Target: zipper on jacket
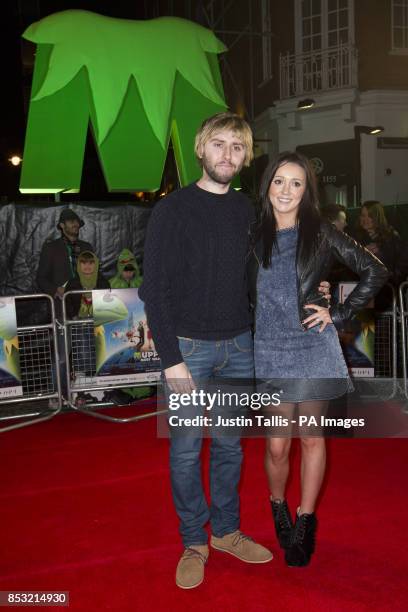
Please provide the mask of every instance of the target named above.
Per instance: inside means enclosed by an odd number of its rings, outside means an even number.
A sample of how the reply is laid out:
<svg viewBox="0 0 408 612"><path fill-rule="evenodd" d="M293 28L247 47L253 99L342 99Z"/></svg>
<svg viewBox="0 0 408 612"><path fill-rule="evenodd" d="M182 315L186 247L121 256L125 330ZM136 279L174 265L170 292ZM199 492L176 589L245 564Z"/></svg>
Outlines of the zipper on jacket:
<svg viewBox="0 0 408 612"><path fill-rule="evenodd" d="M306 273L307 268L305 267L301 274L298 273L299 267L299 263L298 259L299 255L299 241L298 239L296 250L296 272L297 284L298 306L298 311L300 324L301 328L305 331L309 328L302 324L303 308L301 305L304 299L303 293L301 291L301 282ZM308 263L308 267L310 268L313 262L317 257L319 253L322 249L324 244L324 235L321 241L312 257ZM322 234L319 232L319 236Z"/></svg>
<svg viewBox="0 0 408 612"><path fill-rule="evenodd" d="M304 272L299 276L299 240L298 238L296 247L295 270L296 274L297 292L297 298L298 312L300 327L305 331L306 327L302 324L301 307L301 295L300 282L304 274Z"/></svg>
<svg viewBox="0 0 408 612"><path fill-rule="evenodd" d="M258 266L258 269L255 276L255 306L253 309L253 333L255 336L256 326L256 313L258 301L258 289L257 291L258 280L259 270L261 266L261 263L256 252L255 248L254 247L253 253L257 262Z"/></svg>

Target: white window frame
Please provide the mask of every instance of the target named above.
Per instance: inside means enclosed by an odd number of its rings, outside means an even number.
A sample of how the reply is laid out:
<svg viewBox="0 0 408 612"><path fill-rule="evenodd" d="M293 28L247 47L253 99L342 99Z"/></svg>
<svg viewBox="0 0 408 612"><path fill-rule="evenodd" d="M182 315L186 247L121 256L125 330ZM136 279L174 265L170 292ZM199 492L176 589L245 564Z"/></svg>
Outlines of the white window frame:
<svg viewBox="0 0 408 612"><path fill-rule="evenodd" d="M408 55L408 0L391 0L391 54L400 55ZM401 6L407 9L406 18L407 18L401 29L405 30L405 47L396 47L394 40L395 28L397 27L394 23L394 6Z"/></svg>
<svg viewBox="0 0 408 612"><path fill-rule="evenodd" d="M301 8L302 0L295 0L295 53L299 54L303 53L302 36L302 13ZM327 0L320 0L321 4L322 34L322 44L321 49L328 49L328 4ZM354 0L348 0L348 14L349 44L354 44L355 40L355 29L354 6Z"/></svg>

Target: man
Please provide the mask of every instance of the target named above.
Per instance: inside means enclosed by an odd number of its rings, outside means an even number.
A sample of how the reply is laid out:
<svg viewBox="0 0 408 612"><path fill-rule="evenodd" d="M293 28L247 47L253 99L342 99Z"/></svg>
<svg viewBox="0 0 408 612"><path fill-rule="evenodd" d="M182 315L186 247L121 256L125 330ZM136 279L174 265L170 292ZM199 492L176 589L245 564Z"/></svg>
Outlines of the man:
<svg viewBox="0 0 408 612"><path fill-rule="evenodd" d="M80 228L85 224L74 211L65 207L61 212L57 227L61 233L61 237L44 243L40 256L37 274L37 283L40 289L54 298L57 319L62 316L62 300L67 282L75 277L78 256L81 252L94 250L91 244L78 239ZM66 373L65 348L62 334L58 333L57 337L62 391L66 394Z"/></svg>
<svg viewBox="0 0 408 612"><path fill-rule="evenodd" d="M347 216L346 212L347 210L345 206L340 204L327 204L321 209L322 218L342 232L345 232L347 225ZM336 284L340 282L354 281L358 280L358 276L353 273L347 266L336 260L331 267L328 279L331 283ZM338 291L335 288L335 296Z"/></svg>
<svg viewBox="0 0 408 612"><path fill-rule="evenodd" d="M66 283L75 276L78 255L83 251L94 251L92 245L87 242L78 239L80 229L85 224L74 211L68 208L64 208L61 212L57 227L61 232L61 237L55 240L45 242L41 251L37 276L37 283L41 290L53 297L63 298Z"/></svg>
<svg viewBox="0 0 408 612"><path fill-rule="evenodd" d="M347 225L346 207L342 205L338 204L330 204L325 206L322 210L322 214L323 218L336 227L339 231L344 232L345 228Z"/></svg>
<svg viewBox="0 0 408 612"><path fill-rule="evenodd" d="M146 305L147 316L169 390L176 393L191 392L198 380L234 378L249 379L253 377L253 358L245 267L251 211L249 199L229 186L244 165L249 165L252 159L252 135L249 125L237 115L228 112L216 115L206 120L196 135L195 152L202 169L202 176L197 182L170 194L155 207L149 224L145 247L144 280L139 293ZM200 435L175 435L171 432L170 467L173 498L180 521L180 530L185 550L177 566L176 583L181 588L194 588L202 582L209 551L204 525L210 520L212 531L211 546L249 563L264 563L272 560L272 552L239 531L239 486L242 453L238 435L213 437L211 445L211 507L207 505L201 481L200 455L202 440Z"/></svg>

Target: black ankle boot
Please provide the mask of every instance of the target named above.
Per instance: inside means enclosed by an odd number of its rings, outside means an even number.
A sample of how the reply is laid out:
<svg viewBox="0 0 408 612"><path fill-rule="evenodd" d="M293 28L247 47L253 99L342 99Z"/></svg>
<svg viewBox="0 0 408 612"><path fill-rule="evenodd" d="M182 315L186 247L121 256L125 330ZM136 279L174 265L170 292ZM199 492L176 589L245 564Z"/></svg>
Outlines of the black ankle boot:
<svg viewBox="0 0 408 612"><path fill-rule="evenodd" d="M317 520L314 513L308 514L304 513L296 516L296 522L293 531L290 545L285 554L285 559L288 566L294 566L299 567L308 565L310 559L315 547L315 536L317 525Z"/></svg>
<svg viewBox="0 0 408 612"><path fill-rule="evenodd" d="M271 500L271 504L277 537L281 548L286 549L290 546L291 537L293 526L292 518L286 500Z"/></svg>

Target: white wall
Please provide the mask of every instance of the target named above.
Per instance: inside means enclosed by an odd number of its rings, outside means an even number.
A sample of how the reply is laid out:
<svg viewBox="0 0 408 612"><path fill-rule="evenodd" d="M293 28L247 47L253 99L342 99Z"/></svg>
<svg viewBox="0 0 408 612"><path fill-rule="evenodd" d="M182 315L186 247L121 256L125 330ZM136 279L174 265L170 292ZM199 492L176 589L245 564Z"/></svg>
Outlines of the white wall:
<svg viewBox="0 0 408 612"><path fill-rule="evenodd" d="M394 150L396 149L378 149L376 161L376 198L385 204L389 204L408 203L408 149ZM391 169L391 175L386 174L387 169Z"/></svg>
<svg viewBox="0 0 408 612"><path fill-rule="evenodd" d="M377 149L377 138L369 136L362 135L362 199L377 199L385 204L408 203L408 149ZM359 124L370 125L382 125L385 131L379 136L386 137L408 137L408 91L394 91L378 90L365 92L360 95L360 102L356 109L356 119ZM387 176L385 172L387 168L391 168L391 175Z"/></svg>
<svg viewBox="0 0 408 612"><path fill-rule="evenodd" d="M307 111L296 111L298 98L275 101L275 107L264 112L255 122L255 130L258 123L264 138L269 133L275 140L277 132L279 150L294 150L297 146L332 141L354 139L354 125L381 125L385 128L382 137L408 137L408 91L382 90L359 92L356 88L320 93L312 96L316 102L315 107ZM377 199L385 204L408 203L408 150L377 149L377 137L361 134L362 200ZM391 176L385 175L386 168L391 168ZM269 130L265 125L265 120L269 120Z"/></svg>

